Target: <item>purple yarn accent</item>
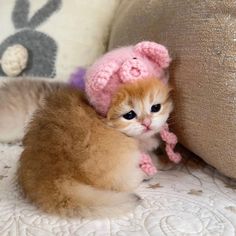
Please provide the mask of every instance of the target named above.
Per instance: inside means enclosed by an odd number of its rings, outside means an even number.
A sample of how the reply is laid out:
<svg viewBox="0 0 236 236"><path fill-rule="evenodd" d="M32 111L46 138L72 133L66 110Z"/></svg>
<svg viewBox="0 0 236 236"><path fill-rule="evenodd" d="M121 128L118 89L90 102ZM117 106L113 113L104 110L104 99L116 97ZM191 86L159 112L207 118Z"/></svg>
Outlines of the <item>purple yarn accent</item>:
<svg viewBox="0 0 236 236"><path fill-rule="evenodd" d="M85 80L86 69L82 67L80 67L71 75L70 80L70 82L69 82L72 87L82 89L80 90L85 90L85 85L84 78Z"/></svg>

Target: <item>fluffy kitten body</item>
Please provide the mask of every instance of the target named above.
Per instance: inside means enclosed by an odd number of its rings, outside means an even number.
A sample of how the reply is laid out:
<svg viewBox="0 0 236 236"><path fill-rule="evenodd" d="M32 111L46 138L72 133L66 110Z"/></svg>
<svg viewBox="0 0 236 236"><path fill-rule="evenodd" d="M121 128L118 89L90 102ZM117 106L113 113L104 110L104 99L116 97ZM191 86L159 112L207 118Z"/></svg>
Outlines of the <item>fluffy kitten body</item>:
<svg viewBox="0 0 236 236"><path fill-rule="evenodd" d="M133 193L136 188L145 177L139 165L142 152L149 152L158 146L156 135L167 120L172 109L172 102L170 98L170 87L155 79L139 80L134 84L126 84L121 87L114 97L108 115L105 119L97 115L80 92L68 88L64 85L55 86L53 90L48 90L47 94L41 91L42 98L39 106L35 106L28 115L28 120L34 110L38 109L33 117L23 141L24 149L20 161L20 165L18 173L20 183L26 196L42 209L48 212L62 214L70 216L106 216L122 214L134 208L139 203L139 198ZM40 90L30 88L31 95ZM135 113L134 117L126 116ZM17 100L13 100L17 105ZM40 82L37 86L41 86Z"/></svg>
<svg viewBox="0 0 236 236"><path fill-rule="evenodd" d="M131 209L138 204L139 198L133 192L143 179L144 175L139 167L140 153L137 141L111 128L107 127L101 119L87 103L83 96L79 91L65 89L49 97L43 108L36 112L33 119L23 140L24 150L21 156L18 174L20 183L26 196L34 202L42 209L50 213L57 213L72 216L76 215L85 216L102 216L115 215L123 213Z"/></svg>

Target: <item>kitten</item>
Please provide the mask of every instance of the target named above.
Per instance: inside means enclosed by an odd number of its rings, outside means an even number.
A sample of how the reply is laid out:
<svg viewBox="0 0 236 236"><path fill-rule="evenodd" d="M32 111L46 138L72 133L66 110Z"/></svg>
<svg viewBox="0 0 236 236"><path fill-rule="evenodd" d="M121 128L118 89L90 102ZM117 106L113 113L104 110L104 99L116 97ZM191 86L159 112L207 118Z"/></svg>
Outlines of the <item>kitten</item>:
<svg viewBox="0 0 236 236"><path fill-rule="evenodd" d="M140 142L144 139L151 139L166 121L172 109L169 86L155 79L139 81L135 84L122 86L114 97L107 118L101 118L88 104L82 93L73 89L65 88L60 91L50 95L42 108L38 109L34 115L23 141L24 149L20 159L18 174L19 183L27 197L43 210L52 213L70 216L112 216L122 214L134 208L139 202L139 197L133 193L145 176L139 166L142 151L150 151L154 147L141 147Z"/></svg>
<svg viewBox="0 0 236 236"><path fill-rule="evenodd" d="M139 167L140 156L141 157L137 140L129 137L114 129L107 126L104 122L87 103L81 92L66 88L48 97L44 106L35 113L31 123L23 140L24 150L21 156L18 172L19 183L28 198L44 211L54 214L59 214L69 216L81 216L86 217L97 216L112 216L122 214L134 208L138 204L140 199L137 195L133 193L145 175Z"/></svg>
<svg viewBox="0 0 236 236"><path fill-rule="evenodd" d="M140 80L130 84L124 84L113 98L111 106L107 116L108 124L112 127L119 130L129 136L134 137L139 140L140 148L145 152L151 152L159 146L157 135L169 117L169 116L173 109L173 103L170 96L171 87L162 83L161 81L155 78L150 78L148 79Z"/></svg>
<svg viewBox="0 0 236 236"><path fill-rule="evenodd" d="M0 142L16 142L21 141L23 137L25 132L25 128L30 120L32 115L35 111L37 109L43 106L45 96L66 86L68 86L64 83L58 82L51 83L47 81L40 80L34 79L35 80L27 79L21 79L11 79L11 81L3 82L0 87Z"/></svg>

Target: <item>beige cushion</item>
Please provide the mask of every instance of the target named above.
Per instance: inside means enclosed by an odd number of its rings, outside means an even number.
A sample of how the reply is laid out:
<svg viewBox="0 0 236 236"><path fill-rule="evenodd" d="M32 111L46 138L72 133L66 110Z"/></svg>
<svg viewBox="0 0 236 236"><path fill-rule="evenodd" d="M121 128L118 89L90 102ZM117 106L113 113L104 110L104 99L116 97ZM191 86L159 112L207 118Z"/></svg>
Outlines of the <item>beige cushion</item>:
<svg viewBox="0 0 236 236"><path fill-rule="evenodd" d="M232 177L236 177L236 14L236 5L234 1L209 0L208 1L196 0L187 1L185 0L154 0L152 1L140 0L123 1L118 12L114 24L110 41L110 48L122 45L130 44L142 40L153 40L165 44L169 49L174 60L171 69L171 81L176 89L175 94L175 121L174 128L178 135L181 143L225 174Z"/></svg>

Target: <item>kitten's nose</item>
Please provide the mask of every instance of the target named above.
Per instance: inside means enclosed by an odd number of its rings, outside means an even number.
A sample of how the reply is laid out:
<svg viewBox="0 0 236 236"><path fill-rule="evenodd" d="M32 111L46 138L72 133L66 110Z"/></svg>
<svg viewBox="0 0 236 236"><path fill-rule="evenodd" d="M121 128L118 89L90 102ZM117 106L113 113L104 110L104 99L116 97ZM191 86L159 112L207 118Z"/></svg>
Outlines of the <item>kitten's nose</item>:
<svg viewBox="0 0 236 236"><path fill-rule="evenodd" d="M150 118L146 118L142 120L141 124L146 127L148 128L151 124L152 122Z"/></svg>

